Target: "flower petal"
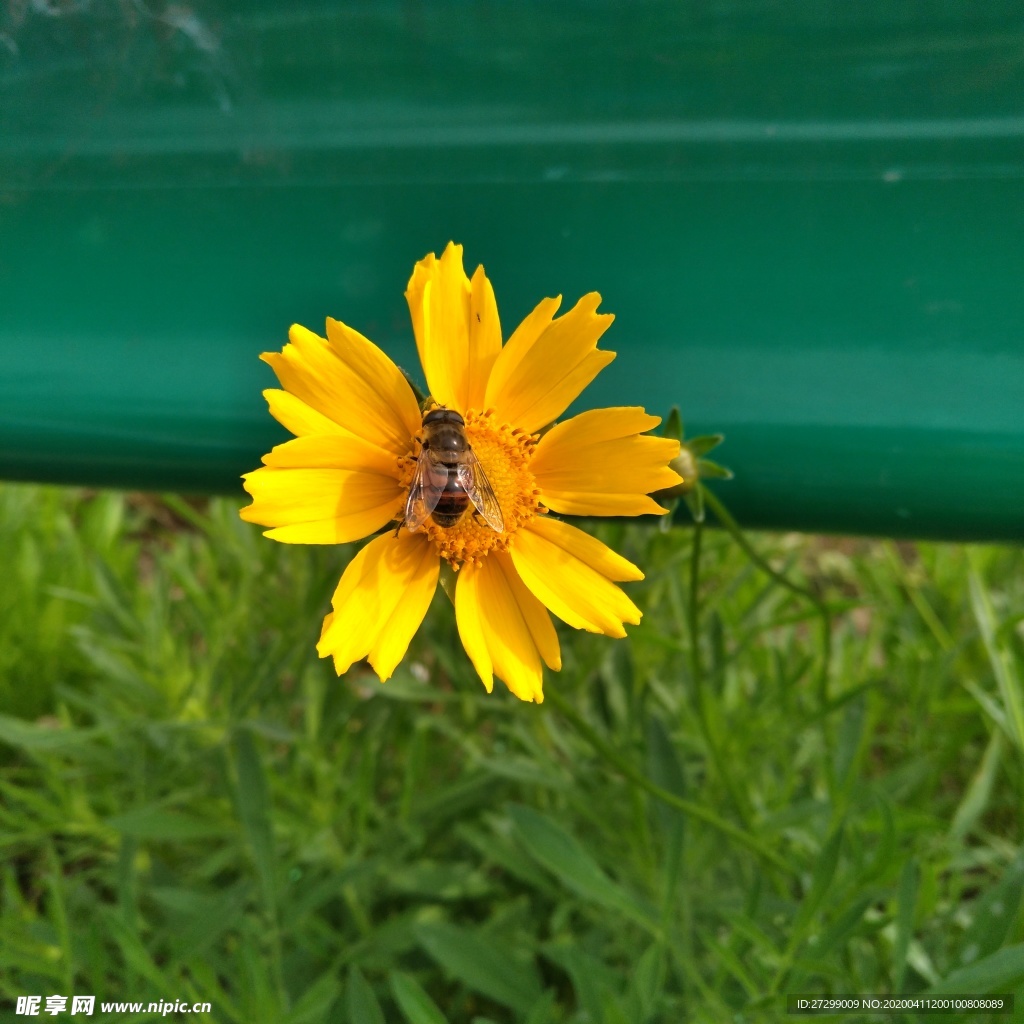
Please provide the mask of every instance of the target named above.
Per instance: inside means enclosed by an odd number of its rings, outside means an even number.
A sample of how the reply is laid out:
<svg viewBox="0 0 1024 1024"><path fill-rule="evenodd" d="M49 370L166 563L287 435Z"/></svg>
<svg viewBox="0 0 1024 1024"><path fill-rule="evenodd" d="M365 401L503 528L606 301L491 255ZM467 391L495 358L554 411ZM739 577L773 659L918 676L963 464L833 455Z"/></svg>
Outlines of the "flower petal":
<svg viewBox="0 0 1024 1024"><path fill-rule="evenodd" d="M396 437L406 447L398 449L402 453L408 450L410 439L419 432L422 425L422 417L414 391L401 370L386 353L348 325L327 317L326 328L330 349L358 381L369 385L369 394L375 396L378 405L383 404L387 408L389 426L397 432Z"/></svg>
<svg viewBox="0 0 1024 1024"><path fill-rule="evenodd" d="M515 695L525 701L543 702L541 659L553 670L561 669L561 660L557 636L547 611L524 585L507 553L493 550L479 565L465 564L459 573L455 599L456 618L462 643L489 693L493 686L493 674L498 675Z"/></svg>
<svg viewBox="0 0 1024 1024"><path fill-rule="evenodd" d="M450 242L439 260L432 253L416 264L405 294L410 309L418 350L431 396L439 403L465 413L469 408L482 409L487 381L491 368L501 349L501 331L493 289L480 265L470 281L463 270L463 247Z"/></svg>
<svg viewBox="0 0 1024 1024"><path fill-rule="evenodd" d="M321 657L332 656L336 670L340 676L356 661L367 656L382 683L387 680L402 659L429 606L437 585L440 562L435 550L422 536L404 531L396 536L390 533L374 539L359 552L347 567L332 598L333 612L327 616L317 649Z"/></svg>
<svg viewBox="0 0 1024 1024"><path fill-rule="evenodd" d="M561 299L547 299L541 302L516 330L495 361L486 390L485 405L498 411L503 419L528 433L534 432L555 420L607 364L615 358L615 353L596 349L597 342L614 318L611 314L595 314L601 299L599 293L590 293L580 299L574 308L556 320L551 319Z"/></svg>
<svg viewBox="0 0 1024 1024"><path fill-rule="evenodd" d="M470 322L470 342L466 368L466 400L468 408L483 409L488 381L494 364L502 349L502 338L500 322L493 288L485 273L482 265L478 265L471 281Z"/></svg>
<svg viewBox="0 0 1024 1024"><path fill-rule="evenodd" d="M680 484L683 479L667 464L680 453L677 440L640 435L660 423L660 418L646 413L640 407L616 407L589 411L557 424L541 437L530 466L541 493L541 501L556 512L573 515L616 515L665 514L666 510L649 497L648 493Z"/></svg>
<svg viewBox="0 0 1024 1024"><path fill-rule="evenodd" d="M633 582L643 580L645 575L637 566L591 535L569 524L555 518L544 516L531 521L529 528L542 538L556 545L608 579L617 582Z"/></svg>
<svg viewBox="0 0 1024 1024"><path fill-rule="evenodd" d="M624 623L638 624L642 613L612 580L634 580L644 578L639 569L594 538L567 524L539 516L516 534L510 552L515 568L530 591L556 615L571 626L616 637L625 637Z"/></svg>
<svg viewBox="0 0 1024 1024"><path fill-rule="evenodd" d="M265 536L282 542L332 544L358 540L379 529L397 516L405 498L405 492L396 477L358 469L320 468L283 468L268 466L243 475L244 486L254 499L252 504L239 511L243 520L275 528L265 532ZM295 446L303 438L287 443Z"/></svg>
<svg viewBox="0 0 1024 1024"><path fill-rule="evenodd" d="M310 434L342 434L353 437L347 430L287 391L276 389L266 389L262 393L268 403L270 414L294 435L299 436Z"/></svg>
<svg viewBox="0 0 1024 1024"><path fill-rule="evenodd" d="M415 396L395 364L373 344L356 332L330 320L327 327L334 337L331 343L299 325L293 325L289 332L290 343L279 353L262 353L261 358L273 368L284 388L314 410L352 433L399 455L407 453L421 422Z"/></svg>
<svg viewBox="0 0 1024 1024"><path fill-rule="evenodd" d="M267 467L301 469L330 468L371 473L399 478L399 461L394 454L338 428L339 432L325 435L312 434L299 437L276 446L262 460Z"/></svg>

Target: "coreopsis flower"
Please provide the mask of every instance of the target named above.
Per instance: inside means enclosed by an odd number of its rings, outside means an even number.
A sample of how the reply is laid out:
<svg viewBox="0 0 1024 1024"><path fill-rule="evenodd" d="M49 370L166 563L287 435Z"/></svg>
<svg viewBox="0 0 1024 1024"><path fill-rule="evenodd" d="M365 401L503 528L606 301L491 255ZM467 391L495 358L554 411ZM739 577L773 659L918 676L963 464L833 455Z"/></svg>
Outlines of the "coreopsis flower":
<svg viewBox="0 0 1024 1024"><path fill-rule="evenodd" d="M679 453L679 441L644 434L661 421L637 406L594 410L554 422L616 354L596 347L614 317L596 312L601 296L591 292L558 319L559 299L544 299L503 344L492 284L479 266L470 281L463 272L462 247L451 242L439 260L432 253L416 264L406 292L417 346L431 398L422 408L404 374L382 350L349 326L328 318L325 339L296 324L282 352L262 354L282 385L264 392L272 415L296 436L263 457L264 466L243 476L253 503L240 511L243 519L269 527L264 535L286 543L340 544L382 532L363 547L345 569L323 624L318 653L332 658L339 676L365 657L383 682L392 675L428 610L445 560L457 571L453 606L463 646L488 691L496 674L522 700L542 701L542 663L558 671L562 659L550 612L571 626L614 637L625 636L625 624L638 624L642 614L617 583L643 579L640 569L596 539L550 514L632 516L665 512L648 494L678 484L681 479L667 464ZM438 408L456 411L464 422L464 434L500 507L500 531L469 507L454 525L441 525L430 515L414 531L402 522L424 442L424 411Z"/></svg>

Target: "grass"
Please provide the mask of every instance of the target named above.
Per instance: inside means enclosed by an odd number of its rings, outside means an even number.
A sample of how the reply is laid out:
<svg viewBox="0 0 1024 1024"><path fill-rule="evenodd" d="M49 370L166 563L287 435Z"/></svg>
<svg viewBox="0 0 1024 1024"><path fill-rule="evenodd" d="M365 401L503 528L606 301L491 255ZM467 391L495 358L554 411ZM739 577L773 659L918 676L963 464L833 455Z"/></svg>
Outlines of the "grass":
<svg viewBox="0 0 1024 1024"><path fill-rule="evenodd" d="M605 523L596 532L648 571L630 591L646 614L627 642L561 630L565 670L548 676L544 706L523 705L500 687L487 697L459 646L451 608L440 593L404 664L385 687L359 667L339 681L313 649L330 593L350 551L275 545L237 518L235 501L192 502L8 485L0 493L0 1020L20 994L95 994L98 1020L152 1020L148 1013L101 1014L100 999L210 1001L209 1020L252 1024L510 1022L698 1022L783 1020L786 993L1014 992L1024 1005L1022 805L1024 560L1022 550L754 535L753 552L830 609L830 662L816 604L763 571L724 530L703 531L695 602L691 578L694 530Z"/></svg>

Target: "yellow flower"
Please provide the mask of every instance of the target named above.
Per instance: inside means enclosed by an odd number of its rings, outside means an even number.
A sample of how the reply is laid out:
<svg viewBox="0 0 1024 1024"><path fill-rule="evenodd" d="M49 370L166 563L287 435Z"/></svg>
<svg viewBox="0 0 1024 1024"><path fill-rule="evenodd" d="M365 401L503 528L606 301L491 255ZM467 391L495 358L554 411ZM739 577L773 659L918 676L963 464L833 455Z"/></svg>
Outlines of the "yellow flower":
<svg viewBox="0 0 1024 1024"><path fill-rule="evenodd" d="M681 478L667 465L679 452L678 441L641 435L661 421L636 406L587 411L538 433L555 421L615 355L596 346L614 317L596 312L601 296L592 292L555 320L560 299L544 299L503 344L494 293L482 266L467 280L460 246L450 243L439 260L432 253L416 264L406 292L420 358L433 402L463 415L466 435L501 506L504 529L499 533L469 510L455 526L441 527L430 519L416 532L393 524L402 517L421 446L423 413L403 373L379 348L348 326L328 318L325 339L296 324L282 352L261 355L274 370L283 388L264 391L272 415L297 437L266 454L263 467L243 476L253 503L240 511L243 519L269 527L265 535L286 543L336 544L359 540L388 526L353 558L335 591L318 646L321 657L332 656L338 675L365 657L383 682L392 675L425 615L436 588L442 558L458 570L454 604L462 644L489 692L496 674L520 699L542 701L542 662L557 671L562 661L550 611L571 626L616 637L625 636L624 623L637 624L642 614L616 583L643 579L641 570L594 538L544 513L627 516L665 513L648 493L679 484Z"/></svg>

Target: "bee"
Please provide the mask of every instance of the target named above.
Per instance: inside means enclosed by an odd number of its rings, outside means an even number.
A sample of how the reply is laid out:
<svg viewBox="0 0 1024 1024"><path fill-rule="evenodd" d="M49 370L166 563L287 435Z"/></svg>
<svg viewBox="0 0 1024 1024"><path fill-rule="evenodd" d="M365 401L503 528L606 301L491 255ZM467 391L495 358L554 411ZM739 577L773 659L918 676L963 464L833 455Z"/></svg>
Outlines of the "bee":
<svg viewBox="0 0 1024 1024"><path fill-rule="evenodd" d="M436 408L424 414L422 447L404 511L403 524L411 531L417 530L431 515L438 526L448 528L456 526L472 503L477 513L495 532L503 532L504 524L501 509L483 468L469 443L465 431L465 420L458 412L445 408Z"/></svg>

